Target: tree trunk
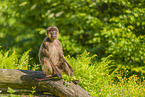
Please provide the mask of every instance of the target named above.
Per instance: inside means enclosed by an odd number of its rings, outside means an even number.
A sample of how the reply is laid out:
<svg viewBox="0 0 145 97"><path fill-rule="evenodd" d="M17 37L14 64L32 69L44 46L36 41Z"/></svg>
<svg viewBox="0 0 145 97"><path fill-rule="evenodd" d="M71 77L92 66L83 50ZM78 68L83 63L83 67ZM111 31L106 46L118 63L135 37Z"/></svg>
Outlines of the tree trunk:
<svg viewBox="0 0 145 97"><path fill-rule="evenodd" d="M36 91L43 92L50 92L55 95L57 96L64 97L88 97L90 96L88 92L83 89L78 85L77 85L72 82L65 82L64 79L58 80L60 79L51 79L53 78L43 81L45 80L41 81L37 80L39 79L45 79L45 77L46 77L42 71L38 71L24 70L7 69L0 69L0 88L6 88L11 87L13 89L23 89L32 90L32 87L36 86Z"/></svg>

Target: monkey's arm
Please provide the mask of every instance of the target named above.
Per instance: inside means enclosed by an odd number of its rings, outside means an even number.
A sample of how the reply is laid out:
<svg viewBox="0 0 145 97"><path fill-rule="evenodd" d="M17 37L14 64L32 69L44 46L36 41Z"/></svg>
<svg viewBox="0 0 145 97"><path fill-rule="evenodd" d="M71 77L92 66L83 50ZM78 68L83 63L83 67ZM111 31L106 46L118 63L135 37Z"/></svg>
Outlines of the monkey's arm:
<svg viewBox="0 0 145 97"><path fill-rule="evenodd" d="M69 64L65 59L63 54L63 50L62 45L58 39L56 43L59 45L59 48L56 48L59 53L59 60L62 62L67 64L71 71L71 75L72 77L74 73L72 68Z"/></svg>
<svg viewBox="0 0 145 97"><path fill-rule="evenodd" d="M71 71L71 75L72 77L74 73L72 68L69 64L64 57L64 55L62 54L60 54L60 60L61 62L65 62L67 64Z"/></svg>
<svg viewBox="0 0 145 97"><path fill-rule="evenodd" d="M47 58L51 57L49 56L50 54L46 48L44 48L42 49L44 56L46 56Z"/></svg>
<svg viewBox="0 0 145 97"><path fill-rule="evenodd" d="M58 42L60 46L59 51L58 49L59 53L60 61L66 63L70 69L71 71L71 75L72 77L74 73L72 68L69 64L65 59L63 54L63 50L62 45L59 40Z"/></svg>

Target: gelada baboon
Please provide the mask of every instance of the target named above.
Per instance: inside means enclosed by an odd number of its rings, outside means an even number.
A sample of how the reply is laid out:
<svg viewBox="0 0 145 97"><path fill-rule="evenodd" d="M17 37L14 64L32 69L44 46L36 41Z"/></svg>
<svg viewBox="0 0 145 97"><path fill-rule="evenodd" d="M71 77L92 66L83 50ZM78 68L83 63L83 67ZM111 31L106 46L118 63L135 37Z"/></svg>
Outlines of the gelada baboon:
<svg viewBox="0 0 145 97"><path fill-rule="evenodd" d="M62 45L58 39L59 31L57 27L53 26L52 26L47 29L47 36L42 43L40 47L39 54L39 60L42 66L42 69L45 74L50 77L54 76L58 76L60 78L62 77L61 73L64 72L68 75L71 76L73 76L74 73L72 68L65 59L63 53Z"/></svg>

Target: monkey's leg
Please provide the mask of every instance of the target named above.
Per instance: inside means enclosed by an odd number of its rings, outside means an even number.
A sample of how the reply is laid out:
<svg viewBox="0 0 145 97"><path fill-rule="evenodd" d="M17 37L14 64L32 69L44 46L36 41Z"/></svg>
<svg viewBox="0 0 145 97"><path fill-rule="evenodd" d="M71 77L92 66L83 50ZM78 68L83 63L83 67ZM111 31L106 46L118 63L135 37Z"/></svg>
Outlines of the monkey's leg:
<svg viewBox="0 0 145 97"><path fill-rule="evenodd" d="M70 73L72 73L70 68L69 67L65 61L64 63L64 70L67 75L72 76L72 74Z"/></svg>
<svg viewBox="0 0 145 97"><path fill-rule="evenodd" d="M57 67L60 73L63 72L65 72L68 76L72 76L71 72L72 73L73 73L69 66L68 67L67 63L63 62L59 63L56 65L56 69ZM76 84L80 83L80 81L78 80L72 80L73 83Z"/></svg>
<svg viewBox="0 0 145 97"><path fill-rule="evenodd" d="M59 63L55 65L57 69L58 69L60 73L62 73L64 68L62 65L63 65L63 62L62 62L60 63Z"/></svg>
<svg viewBox="0 0 145 97"><path fill-rule="evenodd" d="M60 72L64 72L69 76L71 76L71 71L68 65L66 64L68 63L62 62L57 64L57 68L59 68Z"/></svg>
<svg viewBox="0 0 145 97"><path fill-rule="evenodd" d="M48 58L46 57L43 58L43 63L42 68L43 72L48 76L48 75L52 75L54 72Z"/></svg>
<svg viewBox="0 0 145 97"><path fill-rule="evenodd" d="M61 57L60 61L64 63L66 64L64 65L67 65L67 68L68 66L71 72L70 76L73 76L74 73L72 68L69 64L65 59L63 54L60 54L60 59Z"/></svg>
<svg viewBox="0 0 145 97"><path fill-rule="evenodd" d="M49 62L47 57L43 57L41 61L43 63L41 63L42 65L42 69L47 78L42 79L38 79L39 81L43 80L47 80L51 78L52 78L52 76L54 72L51 66L50 62Z"/></svg>

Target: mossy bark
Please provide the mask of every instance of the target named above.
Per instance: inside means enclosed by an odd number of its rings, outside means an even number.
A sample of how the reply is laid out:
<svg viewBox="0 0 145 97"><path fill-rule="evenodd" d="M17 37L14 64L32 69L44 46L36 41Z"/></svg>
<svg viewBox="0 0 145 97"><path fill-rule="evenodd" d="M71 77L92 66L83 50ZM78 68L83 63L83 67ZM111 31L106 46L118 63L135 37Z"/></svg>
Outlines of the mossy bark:
<svg viewBox="0 0 145 97"><path fill-rule="evenodd" d="M41 92L50 92L57 96L64 97L88 97L90 96L88 92L83 89L78 85L77 85L72 82L65 82L64 79L53 79L51 78L47 80L40 81L37 79L45 79L46 76L44 75L42 71L38 71L24 70L7 69L0 69L0 88L6 88L10 87L14 89L23 89L32 90L32 87L36 86L36 91Z"/></svg>

